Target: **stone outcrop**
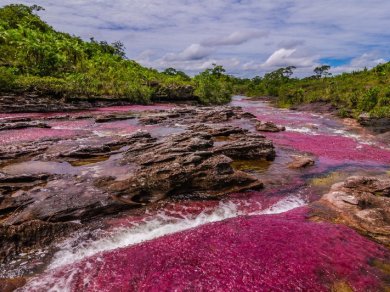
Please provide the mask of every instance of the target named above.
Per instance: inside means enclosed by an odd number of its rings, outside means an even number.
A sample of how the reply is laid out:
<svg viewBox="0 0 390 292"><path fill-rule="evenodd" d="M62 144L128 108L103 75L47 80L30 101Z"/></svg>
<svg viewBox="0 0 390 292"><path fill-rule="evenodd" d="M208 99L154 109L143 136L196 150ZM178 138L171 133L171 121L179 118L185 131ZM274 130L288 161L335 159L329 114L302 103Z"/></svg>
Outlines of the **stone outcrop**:
<svg viewBox="0 0 390 292"><path fill-rule="evenodd" d="M89 109L98 107L120 105L128 105L129 103L126 99L122 100L119 98L102 97L73 99L58 97L56 97L51 94L46 95L29 93L24 93L22 94L8 94L10 95L0 94L0 112L4 113L37 112L56 112L77 111L85 109Z"/></svg>
<svg viewBox="0 0 390 292"><path fill-rule="evenodd" d="M133 119L136 117L132 114L121 114L113 115L115 114L112 114L108 115L101 115L96 117L95 120L96 123L104 123L113 121L126 120Z"/></svg>
<svg viewBox="0 0 390 292"><path fill-rule="evenodd" d="M181 124L186 125L204 123L210 124L223 123L236 119L248 118L248 113L245 113L240 107L224 106L220 106L218 107L190 107L176 108L166 111L149 114L140 118L140 122L145 125L151 125L155 124L166 125L170 125ZM251 117L253 116L249 114Z"/></svg>
<svg viewBox="0 0 390 292"><path fill-rule="evenodd" d="M257 131L268 132L278 132L285 131L285 127L281 126L279 126L271 122L257 122L256 125L256 129Z"/></svg>
<svg viewBox="0 0 390 292"><path fill-rule="evenodd" d="M372 117L367 113L362 113L358 118L358 122L363 126L368 128L377 133L386 133L390 131L390 118L378 118Z"/></svg>
<svg viewBox="0 0 390 292"><path fill-rule="evenodd" d="M27 251L32 248L36 249L45 247L52 242L66 236L69 232L78 228L80 224L72 223L49 223L37 220L33 220L19 225L0 225L0 240L1 244L0 253L0 263L5 262L10 257Z"/></svg>
<svg viewBox="0 0 390 292"><path fill-rule="evenodd" d="M263 136L254 134L243 128L225 124L234 120L247 119L250 123L254 117L237 107L223 106L219 107L183 107L165 111L154 111L142 114L138 121L148 125L157 123L161 126L182 125L183 129L174 134L156 137L145 131L140 131L126 135L79 137L65 139L53 138L26 143L6 144L0 146L0 158L3 164L11 166L18 161L29 164L37 163L38 167L31 172L16 175L0 174L0 218L4 245L2 256L6 258L11 255L11 250L18 251L37 248L43 244L49 244L54 238L59 237L67 230L78 227L70 222L77 221L83 223L95 218L154 203L165 198L213 198L230 193L262 188L263 184L259 176L234 169L231 165L234 160L273 160L275 156L273 144ZM133 118L133 115L120 113L101 116L85 116L89 119L93 118L97 122L105 122ZM45 173L46 166L62 168L58 172ZM110 167L120 168L121 176L110 171ZM96 170L95 164L89 168L86 164L100 162ZM15 234L22 236L15 242Z"/></svg>
<svg viewBox="0 0 390 292"><path fill-rule="evenodd" d="M346 181L339 183L333 185L329 193L325 194L320 200L312 205L312 218L320 220L329 220L347 225L372 238L390 247L390 177L349 177Z"/></svg>
<svg viewBox="0 0 390 292"><path fill-rule="evenodd" d="M50 128L50 126L48 124L40 122L9 122L7 123L0 123L0 131L11 130L27 128Z"/></svg>
<svg viewBox="0 0 390 292"><path fill-rule="evenodd" d="M289 168L294 169L304 168L309 166L313 166L315 164L315 160L313 158L306 156L293 156L293 159L288 165Z"/></svg>
<svg viewBox="0 0 390 292"><path fill-rule="evenodd" d="M168 196L172 196L184 194L194 194L208 197L262 187L262 183L255 177L244 172L234 171L230 164L235 159L273 159L275 153L271 142L262 137L249 135L246 131L239 128L229 127L213 128L200 125L184 133L174 135L161 141L144 141L134 145L126 152L124 160L128 163L135 163L141 167L129 179L111 184L106 187L120 200L132 204L153 202ZM221 145L214 145L213 137L235 132L234 141Z"/></svg>

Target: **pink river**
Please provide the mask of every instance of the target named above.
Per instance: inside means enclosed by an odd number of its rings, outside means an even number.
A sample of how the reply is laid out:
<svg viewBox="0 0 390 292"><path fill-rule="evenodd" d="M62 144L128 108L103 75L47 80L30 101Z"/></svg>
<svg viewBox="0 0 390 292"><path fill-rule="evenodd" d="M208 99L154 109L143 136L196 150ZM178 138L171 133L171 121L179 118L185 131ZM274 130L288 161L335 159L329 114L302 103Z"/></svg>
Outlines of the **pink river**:
<svg viewBox="0 0 390 292"><path fill-rule="evenodd" d="M390 260L390 250L360 235L353 230L342 225L309 221L307 204L318 199L333 183L355 174L379 174L388 173L390 169L390 145L383 145L365 130L358 128L349 129L342 120L317 114L278 109L262 101L252 101L236 96L231 105L240 106L252 113L261 121L271 121L287 127L286 132L265 134L276 145L277 159L259 171L265 182L266 187L263 191L229 195L221 200L201 201L182 200L162 203L160 207L147 210L141 215L126 215L104 221L104 228L94 231L93 236L80 232L59 245L57 251L50 259L44 270L35 273L29 282L18 291L386 291L389 287L389 274L378 268L379 265L389 266ZM25 142L56 136L64 138L90 134L129 133L146 127L138 124L136 120L117 121L98 125L87 119L50 120L51 129L29 129L0 132L0 144ZM281 170L292 154L304 152L316 158L316 167L304 170ZM114 107L97 110L104 113L168 109L173 105ZM23 117L38 119L44 116L39 114L1 114L0 119ZM49 115L69 115L75 118L89 113L84 112L71 114L57 113ZM145 128L161 135L168 133L152 127Z"/></svg>

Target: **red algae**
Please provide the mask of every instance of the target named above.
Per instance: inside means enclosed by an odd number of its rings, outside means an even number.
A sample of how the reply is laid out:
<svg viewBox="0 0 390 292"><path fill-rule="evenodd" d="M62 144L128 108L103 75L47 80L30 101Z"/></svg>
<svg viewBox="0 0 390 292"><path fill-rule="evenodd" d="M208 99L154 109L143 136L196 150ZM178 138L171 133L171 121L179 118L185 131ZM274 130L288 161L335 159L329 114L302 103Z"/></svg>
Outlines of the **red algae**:
<svg viewBox="0 0 390 292"><path fill-rule="evenodd" d="M346 137L327 135L310 135L293 132L286 132L284 133L279 133L275 134L271 133L267 133L266 136L271 139L276 144L285 146L289 146L297 150L311 153L322 158L326 158L344 162L352 161L361 162L375 162L381 164L390 164L390 151L373 146L359 143L353 139Z"/></svg>
<svg viewBox="0 0 390 292"><path fill-rule="evenodd" d="M83 131L72 130L66 129L53 129L31 128L25 128L27 129L13 130L0 132L0 144L7 144L11 143L20 142L34 141L47 138L62 138L64 139L71 138L83 133Z"/></svg>
<svg viewBox="0 0 390 292"><path fill-rule="evenodd" d="M376 260L387 262L390 255L388 250L375 243L368 240L347 227L325 223L317 223L306 220L307 208L300 208L290 212L276 215L241 217L210 224L194 229L159 238L155 240L97 255L78 263L53 270L40 278L34 280L24 287L24 291L45 291L51 288L66 289L73 291L182 291L186 290L229 291L251 291L255 290L270 291L329 291L335 282L344 282L357 291L379 291L383 286L384 275L370 263Z"/></svg>
<svg viewBox="0 0 390 292"><path fill-rule="evenodd" d="M81 120L57 120L49 122L49 124L52 128L59 129L84 129L84 130L91 127L94 123L95 122L91 119L87 119Z"/></svg>

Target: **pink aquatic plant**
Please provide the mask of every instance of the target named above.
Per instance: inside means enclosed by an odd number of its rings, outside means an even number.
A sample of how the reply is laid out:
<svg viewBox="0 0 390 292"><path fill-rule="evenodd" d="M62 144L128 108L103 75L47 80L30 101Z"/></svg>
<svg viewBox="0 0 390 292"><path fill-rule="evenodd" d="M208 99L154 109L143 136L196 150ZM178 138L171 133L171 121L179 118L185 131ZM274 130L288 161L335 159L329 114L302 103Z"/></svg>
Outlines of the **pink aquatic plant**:
<svg viewBox="0 0 390 292"><path fill-rule="evenodd" d="M342 162L354 161L359 162L375 162L381 164L390 164L390 151L376 147L372 145L362 144L351 138L347 137L328 135L310 135L294 132L285 132L283 133L270 133L266 135L276 144L291 147L298 151L309 152L321 158L336 160Z"/></svg>
<svg viewBox="0 0 390 292"><path fill-rule="evenodd" d="M306 220L307 208L301 208L284 214L241 217L207 225L140 244L97 255L77 263L54 270L27 285L26 291L44 291L50 288L67 289L71 291L176 291L194 290L215 291L252 291L260 289L264 291L328 291L338 285L343 285L358 291L377 291L381 289L384 276L372 263L387 261L390 255L389 251L377 244L366 239L347 227L326 223L317 223Z"/></svg>
<svg viewBox="0 0 390 292"><path fill-rule="evenodd" d="M71 138L83 133L83 131L64 129L28 128L25 128L27 129L12 130L0 132L0 144L7 144L19 142L23 142L34 141L47 138L61 138L65 139L67 138Z"/></svg>

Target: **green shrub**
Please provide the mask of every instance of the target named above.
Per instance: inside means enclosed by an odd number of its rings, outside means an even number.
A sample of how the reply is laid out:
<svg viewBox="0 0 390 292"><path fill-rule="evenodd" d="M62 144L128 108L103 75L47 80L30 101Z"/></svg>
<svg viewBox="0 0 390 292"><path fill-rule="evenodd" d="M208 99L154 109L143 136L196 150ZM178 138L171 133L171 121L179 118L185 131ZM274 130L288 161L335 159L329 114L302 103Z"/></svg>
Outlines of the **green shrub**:
<svg viewBox="0 0 390 292"><path fill-rule="evenodd" d="M14 88L15 87L15 83L16 77L14 74L14 69L10 68L0 67L0 91L8 91Z"/></svg>
<svg viewBox="0 0 390 292"><path fill-rule="evenodd" d="M357 106L360 111L367 112L371 111L376 105L378 101L379 89L377 88L370 88L362 95L358 101L358 105Z"/></svg>
<svg viewBox="0 0 390 292"><path fill-rule="evenodd" d="M35 92L43 94L56 95L65 95L69 93L70 89L67 82L65 80L53 77L26 76L22 76L17 79L17 87L25 91Z"/></svg>
<svg viewBox="0 0 390 292"><path fill-rule="evenodd" d="M123 44L119 42L109 44L104 41L98 42L92 38L89 42L65 33L58 32L41 20L35 12L42 9L38 6L8 5L0 8L0 67L0 86L0 92L14 89L32 91L41 94L51 95L74 96L95 98L100 96L108 98L123 98L133 102L142 103L149 103L157 87L167 86L171 88L180 88L181 85L198 86L197 91L202 102L207 103L224 103L230 101L231 89L232 85L222 66L215 66L211 69L210 76L199 77L197 82L183 72L170 68L161 73L156 70L143 67L134 61L126 59ZM13 71L4 67L10 67L16 69Z"/></svg>
<svg viewBox="0 0 390 292"><path fill-rule="evenodd" d="M228 81L223 79L226 78L222 75L215 74L212 69L207 69L198 75L194 78L196 86L195 94L198 98L201 103L206 104L221 104L229 102L231 99L232 92L232 88Z"/></svg>

